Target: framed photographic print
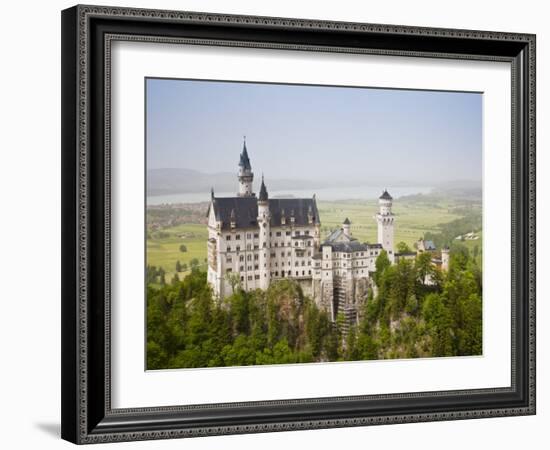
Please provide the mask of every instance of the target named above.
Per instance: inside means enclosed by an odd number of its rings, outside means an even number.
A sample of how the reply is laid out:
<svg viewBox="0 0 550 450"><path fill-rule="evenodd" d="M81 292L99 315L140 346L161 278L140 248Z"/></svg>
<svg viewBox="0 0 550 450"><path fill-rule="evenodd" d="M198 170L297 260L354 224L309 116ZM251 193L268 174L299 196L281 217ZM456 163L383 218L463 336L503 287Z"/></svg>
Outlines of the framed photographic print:
<svg viewBox="0 0 550 450"><path fill-rule="evenodd" d="M63 188L62 373L62 437L76 443L88 443L535 414L535 35L91 6L76 6L62 12L62 184Z"/></svg>

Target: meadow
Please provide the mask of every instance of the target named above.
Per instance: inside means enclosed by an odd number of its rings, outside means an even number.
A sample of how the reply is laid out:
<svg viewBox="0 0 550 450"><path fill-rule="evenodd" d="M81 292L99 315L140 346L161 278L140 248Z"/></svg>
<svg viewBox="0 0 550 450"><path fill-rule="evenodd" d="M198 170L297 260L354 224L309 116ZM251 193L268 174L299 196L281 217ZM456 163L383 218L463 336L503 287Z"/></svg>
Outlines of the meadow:
<svg viewBox="0 0 550 450"><path fill-rule="evenodd" d="M180 223L174 226L166 226L155 232L148 233L147 246L147 265L162 267L166 272L166 281L171 280L174 275L177 261L188 268L180 273L180 279L187 274L192 260L196 259L200 266L205 266L207 230L204 221L204 214L189 216L190 223ZM426 233L438 233L441 225L463 217L463 203L455 200L429 196L421 197L416 196L395 199L393 209L395 216L395 243L403 241L412 248L414 243ZM347 216L352 222L351 228L353 236L363 242L375 243L377 239L377 226L374 217L378 209L378 204L376 200L361 201L357 200L350 201L328 202L318 201L318 206L323 237L339 226ZM466 241L471 250L476 245L481 246L481 239L476 241ZM182 243L187 249L186 253L179 250ZM197 217L201 218L203 223L198 223Z"/></svg>

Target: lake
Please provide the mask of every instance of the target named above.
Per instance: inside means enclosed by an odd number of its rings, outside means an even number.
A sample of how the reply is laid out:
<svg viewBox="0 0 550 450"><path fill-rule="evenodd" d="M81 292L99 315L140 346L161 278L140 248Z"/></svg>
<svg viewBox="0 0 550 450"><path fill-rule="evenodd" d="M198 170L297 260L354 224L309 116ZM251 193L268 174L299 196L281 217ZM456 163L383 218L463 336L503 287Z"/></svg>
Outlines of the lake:
<svg viewBox="0 0 550 450"><path fill-rule="evenodd" d="M318 201L360 200L370 200L378 198L382 194L382 189L378 186L357 186L353 187L304 189L290 190L269 191L269 198L310 198L315 194ZM155 205L179 203L193 203L206 202L210 200L210 192L199 193L184 193L154 196L147 196L147 205ZM426 194L432 191L433 187L396 187L386 186L392 197L397 198L404 196L418 194ZM232 197L236 196L236 191L234 192L215 192L216 197Z"/></svg>

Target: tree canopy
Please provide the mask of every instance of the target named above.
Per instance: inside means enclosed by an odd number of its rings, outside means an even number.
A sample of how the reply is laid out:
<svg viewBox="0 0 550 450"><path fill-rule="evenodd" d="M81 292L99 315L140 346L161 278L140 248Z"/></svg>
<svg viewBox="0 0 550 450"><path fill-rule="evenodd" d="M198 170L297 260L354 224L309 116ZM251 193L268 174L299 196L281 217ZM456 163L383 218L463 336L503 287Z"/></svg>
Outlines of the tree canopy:
<svg viewBox="0 0 550 450"><path fill-rule="evenodd" d="M197 261L191 264L191 271L181 282L176 276L169 285L164 280L163 268L147 267L147 365L148 369L272 364L421 357L479 355L482 351L482 298L481 269L465 248L452 246L449 271L443 272L433 266L429 258L421 254L414 260L401 260L393 266L384 250L376 260L375 282L368 291L356 323L346 324L343 314L339 314L335 323L331 322L329 314L303 293L299 285L291 280L282 280L272 283L266 291L244 292L237 277L228 277L233 292L222 301L214 298Z"/></svg>

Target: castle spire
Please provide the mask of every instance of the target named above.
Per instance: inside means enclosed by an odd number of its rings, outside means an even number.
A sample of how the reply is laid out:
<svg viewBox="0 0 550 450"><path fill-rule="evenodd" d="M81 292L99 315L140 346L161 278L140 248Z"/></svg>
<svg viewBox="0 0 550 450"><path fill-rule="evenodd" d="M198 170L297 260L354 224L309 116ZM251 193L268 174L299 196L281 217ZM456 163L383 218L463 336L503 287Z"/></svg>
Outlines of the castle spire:
<svg viewBox="0 0 550 450"><path fill-rule="evenodd" d="M243 149L240 155L239 168L240 166L243 170L247 170L249 171L251 170L251 166L247 150L246 143L246 136L244 136L243 139Z"/></svg>
<svg viewBox="0 0 550 450"><path fill-rule="evenodd" d="M254 195L252 190L253 178L253 173L251 167L250 161L247 150L246 141L246 137L243 137L243 147L242 151L240 155L239 166L238 178L239 182L239 188L238 197L253 197Z"/></svg>
<svg viewBox="0 0 550 450"><path fill-rule="evenodd" d="M268 194L264 181L264 177L262 173L262 179L259 196L259 201L266 202L268 199Z"/></svg>

